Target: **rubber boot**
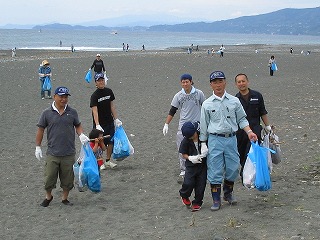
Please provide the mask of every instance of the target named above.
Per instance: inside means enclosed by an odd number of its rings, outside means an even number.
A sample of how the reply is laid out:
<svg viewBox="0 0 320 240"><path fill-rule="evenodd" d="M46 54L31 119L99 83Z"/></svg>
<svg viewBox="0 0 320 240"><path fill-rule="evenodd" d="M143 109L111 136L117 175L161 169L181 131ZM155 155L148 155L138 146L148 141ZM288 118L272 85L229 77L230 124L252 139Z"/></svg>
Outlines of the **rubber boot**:
<svg viewBox="0 0 320 240"><path fill-rule="evenodd" d="M214 211L216 211L220 209L221 205L221 185L219 184L211 184L211 189L213 201L213 205L211 206L211 210Z"/></svg>
<svg viewBox="0 0 320 240"><path fill-rule="evenodd" d="M231 205L237 204L237 200L234 198L232 194L233 190L234 182L228 181L229 180L224 180L223 186L224 198L225 201L229 202L230 206Z"/></svg>

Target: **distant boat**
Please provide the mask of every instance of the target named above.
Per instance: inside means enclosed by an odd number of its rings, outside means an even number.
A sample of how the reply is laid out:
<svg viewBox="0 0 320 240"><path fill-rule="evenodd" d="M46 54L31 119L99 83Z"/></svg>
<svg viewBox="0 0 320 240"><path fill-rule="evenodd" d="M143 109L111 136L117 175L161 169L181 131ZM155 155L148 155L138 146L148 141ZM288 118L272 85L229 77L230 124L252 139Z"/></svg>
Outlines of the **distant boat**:
<svg viewBox="0 0 320 240"><path fill-rule="evenodd" d="M109 34L117 34L117 31L113 31Z"/></svg>

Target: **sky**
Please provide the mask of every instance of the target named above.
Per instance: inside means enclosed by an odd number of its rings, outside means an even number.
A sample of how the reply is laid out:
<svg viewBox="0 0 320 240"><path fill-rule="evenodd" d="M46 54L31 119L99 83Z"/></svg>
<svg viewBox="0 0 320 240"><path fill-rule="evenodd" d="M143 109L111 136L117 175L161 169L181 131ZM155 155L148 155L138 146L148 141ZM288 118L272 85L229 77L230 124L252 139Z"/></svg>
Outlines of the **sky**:
<svg viewBox="0 0 320 240"><path fill-rule="evenodd" d="M183 18L192 21L214 21L230 19L242 16L249 16L272 12L278 10L285 8L311 8L320 6L320 0L238 0L149 0L60 0L48 0L50 1L29 0L25 1L21 0L0 0L0 6L1 10L0 19L0 27L9 24L26 25L31 24L35 25L52 23L75 24L109 18L114 18L129 15L162 15L170 15Z"/></svg>

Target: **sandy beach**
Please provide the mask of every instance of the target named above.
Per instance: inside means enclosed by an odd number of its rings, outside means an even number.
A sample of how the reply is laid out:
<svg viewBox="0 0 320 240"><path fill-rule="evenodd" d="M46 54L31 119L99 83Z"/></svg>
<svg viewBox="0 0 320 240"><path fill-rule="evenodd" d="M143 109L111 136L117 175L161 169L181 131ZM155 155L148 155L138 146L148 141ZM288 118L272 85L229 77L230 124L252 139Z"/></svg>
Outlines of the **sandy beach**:
<svg viewBox="0 0 320 240"><path fill-rule="evenodd" d="M226 46L224 57L207 55L206 50L216 46L200 46L200 51L187 54L186 47L155 51L102 52L101 57L105 64L109 78L108 85L115 93L115 102L119 117L135 150L134 155L118 163L118 168L101 171L102 192L96 194L89 191L81 192L74 188L68 199L75 204L71 207L61 204L61 191L59 187L53 191L54 199L48 208L39 206L44 197L43 180L44 161L40 162L34 157L36 124L42 111L53 102L49 99L41 100L37 69L42 60L46 59L51 63L53 89L61 85L68 87L71 93L69 104L77 110L86 134L91 130L92 123L89 99L95 88L94 81L88 84L84 79L85 74L95 58L95 52L84 52L25 50L17 50L17 57L11 58L11 51L0 51L0 76L1 128L2 132L0 154L1 169L0 182L0 238L5 240L28 239L169 239L211 239L222 240L255 239L260 240L319 239L320 233L320 190L320 146L319 131L320 85L319 78L320 46L248 45L244 46ZM208 183L202 208L199 212L193 213L182 205L179 195L180 186L177 182L179 168L175 138L178 116L173 119L167 136L163 137L162 130L174 94L180 90L180 75L189 72L193 77L195 85L209 97L212 93L209 83L209 74L215 70L223 70L227 78L227 91L234 95L237 91L234 82L235 75L241 72L248 74L251 88L259 91L263 94L270 121L276 128L276 133L282 142L282 162L274 167L272 175L272 189L266 192L245 189L238 180L235 185L235 194L239 205L231 206L224 203L220 211L214 212L210 211L212 200ZM268 61L271 55L275 56L279 69L273 77L269 77ZM299 54L303 51L311 50L311 55ZM76 139L77 151L81 146L80 140ZM42 151L46 151L46 141L43 141ZM294 54L289 53L290 46L294 48Z"/></svg>

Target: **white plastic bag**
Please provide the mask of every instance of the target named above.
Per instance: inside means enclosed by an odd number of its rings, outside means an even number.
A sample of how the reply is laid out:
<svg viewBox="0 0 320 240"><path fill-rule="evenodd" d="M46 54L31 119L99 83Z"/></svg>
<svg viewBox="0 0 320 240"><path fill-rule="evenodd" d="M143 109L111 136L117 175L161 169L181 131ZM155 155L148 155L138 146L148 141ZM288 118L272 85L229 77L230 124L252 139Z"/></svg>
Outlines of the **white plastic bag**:
<svg viewBox="0 0 320 240"><path fill-rule="evenodd" d="M269 148L275 151L275 153L273 154L271 154L272 162L275 164L279 164L281 161L281 153L279 137L272 131L270 134L269 141Z"/></svg>
<svg viewBox="0 0 320 240"><path fill-rule="evenodd" d="M251 160L249 156L248 155L243 169L243 185L249 189L255 188L255 182L256 170L256 166ZM249 152L250 153L254 152L251 145Z"/></svg>
<svg viewBox="0 0 320 240"><path fill-rule="evenodd" d="M266 148L270 148L270 143L269 139L270 137L270 133L265 135L264 136L262 140L261 146L262 146ZM272 154L269 150L267 153L267 157L269 172L271 175L273 166L272 163Z"/></svg>

